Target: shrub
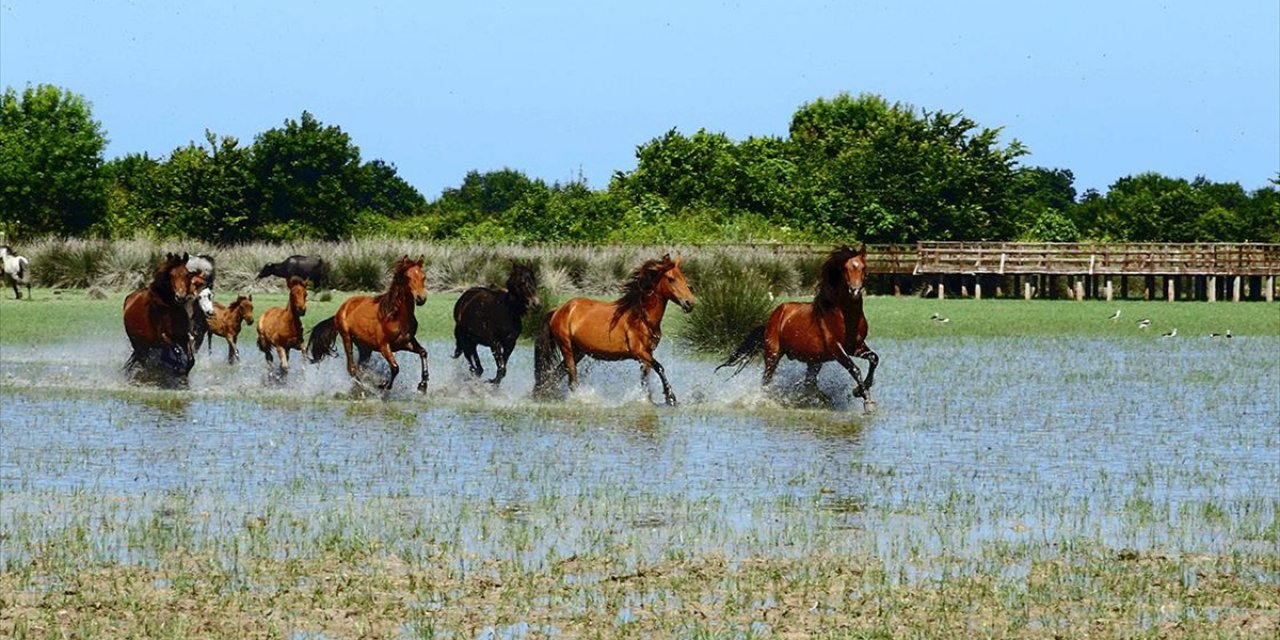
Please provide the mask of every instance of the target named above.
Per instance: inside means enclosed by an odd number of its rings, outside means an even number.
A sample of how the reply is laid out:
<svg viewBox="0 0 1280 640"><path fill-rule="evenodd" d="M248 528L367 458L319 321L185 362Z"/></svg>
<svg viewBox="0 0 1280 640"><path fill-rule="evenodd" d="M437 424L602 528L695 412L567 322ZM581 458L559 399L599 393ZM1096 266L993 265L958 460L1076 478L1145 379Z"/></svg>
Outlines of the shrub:
<svg viewBox="0 0 1280 640"><path fill-rule="evenodd" d="M697 289L698 305L688 319L683 337L690 347L703 352L723 352L732 349L752 329L766 320L774 304L770 297L767 282L756 272L728 258L720 257L700 273L702 283Z"/></svg>

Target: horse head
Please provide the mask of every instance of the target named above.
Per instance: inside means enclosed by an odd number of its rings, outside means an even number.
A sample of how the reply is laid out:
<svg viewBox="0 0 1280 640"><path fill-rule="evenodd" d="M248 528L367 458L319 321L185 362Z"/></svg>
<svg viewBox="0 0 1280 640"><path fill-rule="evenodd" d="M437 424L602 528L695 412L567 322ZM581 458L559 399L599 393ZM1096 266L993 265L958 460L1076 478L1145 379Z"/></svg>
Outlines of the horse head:
<svg viewBox="0 0 1280 640"><path fill-rule="evenodd" d="M678 255L673 261L668 254L664 256L657 266L658 272L658 277L656 285L658 294L665 300L673 301L677 304L687 313L692 311L696 300L686 279L680 268L681 259Z"/></svg>
<svg viewBox="0 0 1280 640"><path fill-rule="evenodd" d="M199 290L197 297L199 307L206 317L214 316L215 310L213 303L213 293L211 289L207 288L203 288Z"/></svg>
<svg viewBox="0 0 1280 640"><path fill-rule="evenodd" d="M297 318L305 316L306 310L306 280L298 276L290 276L288 280L289 296L289 307Z"/></svg>
<svg viewBox="0 0 1280 640"><path fill-rule="evenodd" d="M186 302L194 296L194 291L192 287L192 275L185 266L189 256L185 253L181 254L167 253L165 262L160 265L156 271L151 288L178 302Z"/></svg>
<svg viewBox="0 0 1280 640"><path fill-rule="evenodd" d="M423 268L425 263L425 257L421 256L416 261L411 259L406 255L397 262L395 274L393 278L392 288L401 287L405 288L412 296L416 305L421 306L425 304L427 293L425 283L425 273Z"/></svg>
<svg viewBox="0 0 1280 640"><path fill-rule="evenodd" d="M540 307L541 303L537 291L537 279L534 270L527 264L513 262L506 284L507 291L524 299L527 306L534 307Z"/></svg>
<svg viewBox="0 0 1280 640"><path fill-rule="evenodd" d="M254 324L254 310L252 302L252 296L247 296L241 295L229 306L235 310L235 317L249 325Z"/></svg>
<svg viewBox="0 0 1280 640"><path fill-rule="evenodd" d="M820 281L820 295L824 294L832 299L844 293L855 299L861 298L864 290L866 271L866 248L863 244L857 251L845 245L834 249L823 266Z"/></svg>

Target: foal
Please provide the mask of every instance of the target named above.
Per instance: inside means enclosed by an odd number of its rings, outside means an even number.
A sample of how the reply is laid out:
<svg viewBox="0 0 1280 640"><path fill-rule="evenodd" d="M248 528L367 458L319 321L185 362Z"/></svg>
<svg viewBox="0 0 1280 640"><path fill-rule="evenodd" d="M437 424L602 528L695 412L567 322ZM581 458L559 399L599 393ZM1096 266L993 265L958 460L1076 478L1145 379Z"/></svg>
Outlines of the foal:
<svg viewBox="0 0 1280 640"><path fill-rule="evenodd" d="M210 333L224 338L228 345L228 363L235 363L239 358L236 344L242 323L252 325L254 322L252 296L239 295L231 304L225 305L212 300L211 289L203 289L199 297L201 306L207 317L207 325ZM212 350L212 340L209 340L209 349Z"/></svg>
<svg viewBox="0 0 1280 640"><path fill-rule="evenodd" d="M272 351L273 346L280 358L280 375L287 375L289 369L288 362L289 350L303 351L304 337L301 318L306 313L306 281L298 276L292 276L288 279L289 301L287 307L274 307L267 309L259 319L257 328L258 334L257 345L264 354L269 368L274 369Z"/></svg>

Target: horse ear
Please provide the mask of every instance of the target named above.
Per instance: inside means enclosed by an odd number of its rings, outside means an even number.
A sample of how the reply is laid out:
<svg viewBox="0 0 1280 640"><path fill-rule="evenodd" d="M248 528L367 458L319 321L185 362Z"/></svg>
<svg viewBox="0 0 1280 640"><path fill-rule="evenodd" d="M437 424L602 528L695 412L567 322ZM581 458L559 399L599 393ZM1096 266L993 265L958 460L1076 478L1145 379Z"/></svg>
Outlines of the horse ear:
<svg viewBox="0 0 1280 640"><path fill-rule="evenodd" d="M185 251L182 255L181 259L184 263L188 261L190 258L189 259L189 254Z"/></svg>
<svg viewBox="0 0 1280 640"><path fill-rule="evenodd" d="M674 260L674 267L678 268L681 264L682 260L682 256L678 254Z"/></svg>
<svg viewBox="0 0 1280 640"><path fill-rule="evenodd" d="M416 263L418 267L423 267L425 263L425 255L421 253Z"/></svg>
<svg viewBox="0 0 1280 640"><path fill-rule="evenodd" d="M866 254L867 254L867 250L865 242L861 242L859 250L859 255L865 258Z"/></svg>

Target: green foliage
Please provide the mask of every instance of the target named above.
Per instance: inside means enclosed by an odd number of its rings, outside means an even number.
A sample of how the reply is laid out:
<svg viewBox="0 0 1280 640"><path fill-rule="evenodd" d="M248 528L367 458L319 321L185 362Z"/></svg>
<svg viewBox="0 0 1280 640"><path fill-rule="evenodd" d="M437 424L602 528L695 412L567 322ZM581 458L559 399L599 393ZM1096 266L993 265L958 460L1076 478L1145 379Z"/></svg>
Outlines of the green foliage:
<svg viewBox="0 0 1280 640"><path fill-rule="evenodd" d="M251 145L206 131L202 142L191 142L158 159L134 153L102 163L105 138L83 97L42 84L21 93L7 88L0 106L0 204L9 236L48 234L109 237L192 238L219 246L261 239L281 243L357 237L417 238L491 245L506 243L609 243L644 244L738 242L911 242L926 240L1280 241L1280 200L1274 184L1248 194L1239 184L1180 179L1147 172L1118 179L1104 195L1093 191L1077 196L1072 170L1019 166L1027 150L1016 140L1001 142L1001 128L985 127L958 112L924 110L869 94L820 98L800 106L790 120L788 135L735 139L703 128L689 136L673 128L636 148L636 168L616 173L605 189L592 190L582 178L550 185L512 168L468 174L430 204L384 160L365 162L348 134L308 113L256 136Z"/></svg>
<svg viewBox="0 0 1280 640"><path fill-rule="evenodd" d="M50 85L29 86L20 94L10 87L0 97L0 209L5 215L5 229L12 235L52 234L84 235L92 232L106 214L107 188L102 167L102 153L107 143L99 122L92 119L91 106L83 97Z"/></svg>

